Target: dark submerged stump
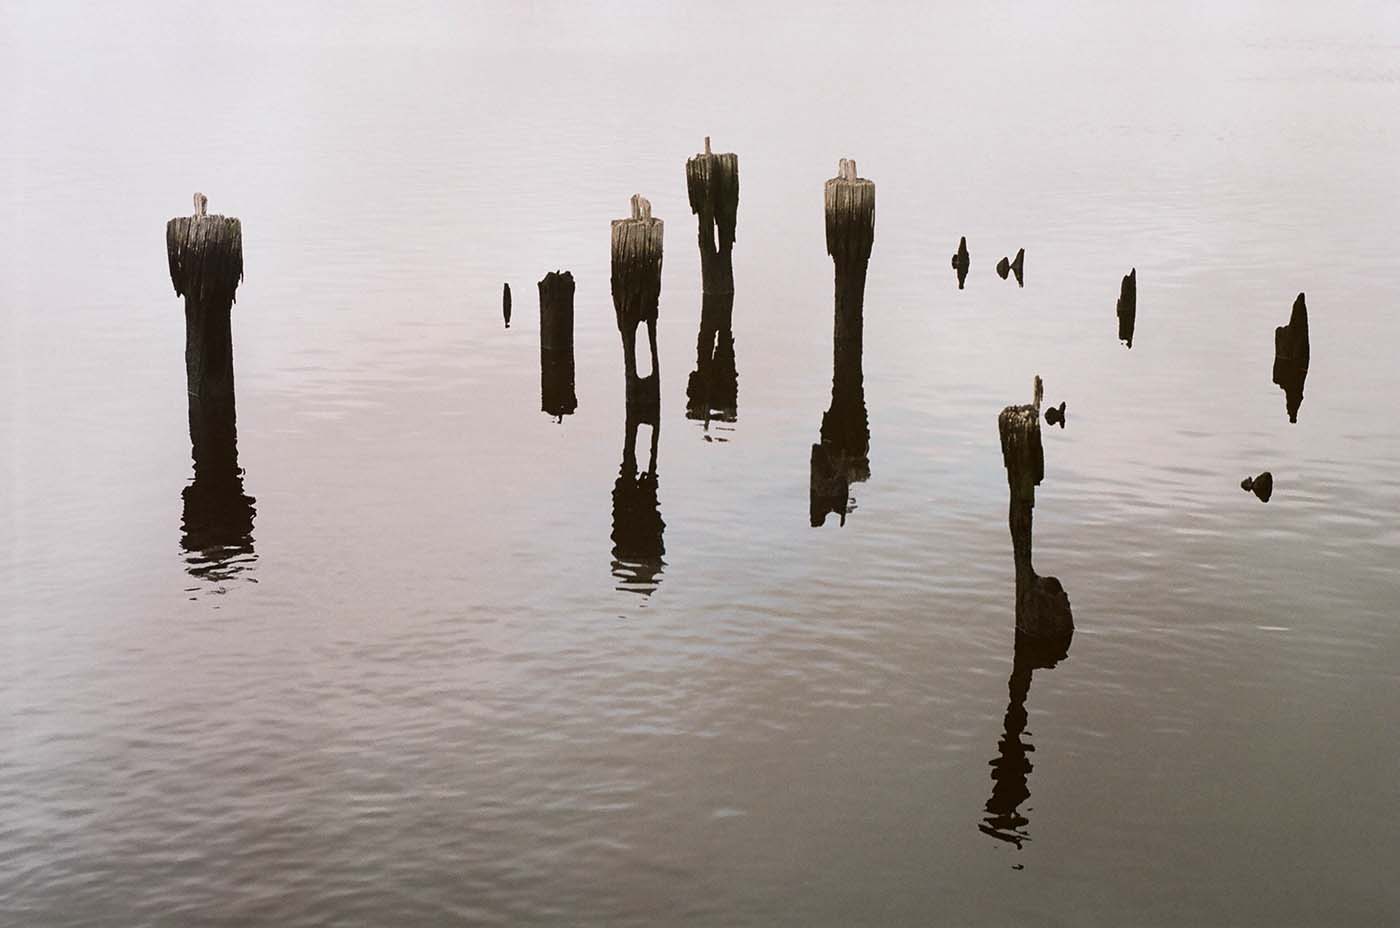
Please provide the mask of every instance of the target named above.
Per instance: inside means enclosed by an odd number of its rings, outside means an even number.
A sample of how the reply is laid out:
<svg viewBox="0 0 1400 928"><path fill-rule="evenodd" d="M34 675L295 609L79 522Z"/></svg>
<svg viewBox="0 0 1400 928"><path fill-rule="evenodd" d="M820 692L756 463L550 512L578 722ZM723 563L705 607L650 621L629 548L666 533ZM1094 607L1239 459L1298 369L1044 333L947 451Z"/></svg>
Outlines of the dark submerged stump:
<svg viewBox="0 0 1400 928"><path fill-rule="evenodd" d="M1125 342L1127 346L1131 350L1135 327L1136 307L1136 284L1135 267L1128 274L1123 277L1116 309L1118 321L1118 339Z"/></svg>
<svg viewBox="0 0 1400 928"><path fill-rule="evenodd" d="M1024 287L1024 262L1025 252L1024 248L1020 248L1011 263L1011 269L1019 287Z"/></svg>
<svg viewBox="0 0 1400 928"><path fill-rule="evenodd" d="M1011 266L1009 258L1004 256L998 263L996 267L996 271L1003 281L1009 276Z"/></svg>
<svg viewBox="0 0 1400 928"><path fill-rule="evenodd" d="M1290 422L1296 423L1303 396L1303 390L1308 371L1310 356L1310 347L1307 310L1304 294L1300 292L1293 305L1289 323L1275 329L1275 352L1272 381L1284 390Z"/></svg>
<svg viewBox="0 0 1400 928"><path fill-rule="evenodd" d="M1013 544L1016 581L1016 629L1030 639L1057 642L1072 633L1073 623L1069 600L1057 578L1037 576L1032 566L1032 514L1036 487L1044 477L1044 459L1040 431L1040 409L1044 390L1038 376L1034 382L1034 404L1006 407L1000 414L998 423L1002 450L1010 491L1009 523Z"/></svg>
<svg viewBox="0 0 1400 928"><path fill-rule="evenodd" d="M541 405L543 411L559 419L576 411L574 343L573 335L575 283L571 273L555 271L548 274L538 283L540 311Z"/></svg>
<svg viewBox="0 0 1400 928"><path fill-rule="evenodd" d="M826 497L826 489L832 485L826 471L839 472L847 482L869 478L869 429L863 390L863 298L868 261L873 246L875 184L857 176L855 161L841 158L838 176L825 183L826 244L834 263L834 349L831 405L822 419L820 445L813 447L811 481L813 522L817 525L818 500Z"/></svg>
<svg viewBox="0 0 1400 928"><path fill-rule="evenodd" d="M1058 425L1062 429L1064 428L1067 416L1066 409L1066 403L1062 402L1058 407L1048 407L1045 411L1045 421L1050 425Z"/></svg>
<svg viewBox="0 0 1400 928"><path fill-rule="evenodd" d="M964 284L970 265L970 255L967 249L965 237L961 237L958 248L952 257L952 266L955 270L959 289L964 289Z"/></svg>
<svg viewBox="0 0 1400 928"><path fill-rule="evenodd" d="M737 419L737 376L732 328L733 294L732 249L735 237L739 185L737 154L712 154L710 140L706 137L703 151L686 162L687 187L691 209L698 216L698 239L701 261L703 291L701 320L697 343L696 370L690 374L687 385L687 417L707 422L714 417L724 422Z"/></svg>
<svg viewBox="0 0 1400 928"><path fill-rule="evenodd" d="M509 282L503 284L503 316L505 329L510 327L512 311L512 300Z"/></svg>
<svg viewBox="0 0 1400 928"><path fill-rule="evenodd" d="M237 288L244 276L240 219L206 214L207 198L196 193L194 216L173 218L167 223L167 247L170 275L176 293L185 299L187 389L188 395L208 400L232 397L234 388L230 314Z"/></svg>
<svg viewBox="0 0 1400 928"><path fill-rule="evenodd" d="M656 335L662 260L663 222L653 218L649 201L636 194L631 200L632 214L630 218L613 221L611 226L612 292L618 327L623 340L627 404L659 405L659 374ZM646 322L651 356L651 374L645 378L639 377L636 356L637 327Z"/></svg>
<svg viewBox="0 0 1400 928"><path fill-rule="evenodd" d="M612 552L612 572L621 584L618 589L649 595L657 586L664 564L664 522L659 511L657 469L659 442L658 408L654 405L628 403L626 410L625 436L622 461L613 491ZM649 462L646 471L639 472L636 450L638 428L644 424L650 426L651 436Z"/></svg>

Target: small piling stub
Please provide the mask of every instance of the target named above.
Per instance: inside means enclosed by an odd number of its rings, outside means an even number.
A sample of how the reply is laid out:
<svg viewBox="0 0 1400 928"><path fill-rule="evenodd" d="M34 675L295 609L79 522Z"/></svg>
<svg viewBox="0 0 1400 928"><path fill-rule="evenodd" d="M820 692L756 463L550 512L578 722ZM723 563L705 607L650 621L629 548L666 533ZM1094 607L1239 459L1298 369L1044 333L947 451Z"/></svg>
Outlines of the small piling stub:
<svg viewBox="0 0 1400 928"><path fill-rule="evenodd" d="M207 214L207 199L201 194L195 194L195 212L192 216L172 218L167 225L167 247L170 275L175 292L185 300L187 389L189 395L207 399L233 395L233 376L230 313L243 273L241 222L238 218Z"/></svg>
<svg viewBox="0 0 1400 928"><path fill-rule="evenodd" d="M509 328L512 315L512 300L509 282L503 283L503 316L505 328Z"/></svg>
<svg viewBox="0 0 1400 928"><path fill-rule="evenodd" d="M1024 286L1024 264L1025 252L1024 248L1020 248L1011 263L1011 268L1019 288Z"/></svg>
<svg viewBox="0 0 1400 928"><path fill-rule="evenodd" d="M703 293L708 294L733 293L732 248L735 240L739 182L737 154L731 153L712 153L708 135L705 139L704 151L687 160L686 169L688 196L691 209L698 218L698 240L701 258Z"/></svg>
<svg viewBox="0 0 1400 928"><path fill-rule="evenodd" d="M1241 488L1247 492L1251 492L1263 502L1267 503L1271 497L1273 488L1273 478L1271 472L1265 471L1254 477L1246 477L1241 483Z"/></svg>
<svg viewBox="0 0 1400 928"><path fill-rule="evenodd" d="M1116 306L1116 311L1118 322L1118 340L1125 342L1128 349L1131 349L1135 328L1136 306L1136 273L1134 268L1122 278L1119 297Z"/></svg>
<svg viewBox="0 0 1400 928"><path fill-rule="evenodd" d="M1293 305L1289 323L1275 329L1275 354L1272 376L1273 382L1284 390L1289 421L1296 424L1301 403L1310 360L1310 345L1307 308L1304 294L1300 292Z"/></svg>
<svg viewBox="0 0 1400 928"><path fill-rule="evenodd" d="M951 263L956 273L959 290L964 289L964 283L970 267L970 255L967 248L966 237L962 236L957 251L952 255Z"/></svg>
<svg viewBox="0 0 1400 928"><path fill-rule="evenodd" d="M652 217L650 202L639 195L632 195L630 217L611 221L611 286L618 327L623 340L627 398L628 403L659 403L656 321L658 312L663 246L663 222ZM646 378L639 378L636 360L636 329L644 321L647 326L653 372Z"/></svg>
<svg viewBox="0 0 1400 928"><path fill-rule="evenodd" d="M1010 272L1011 266L1010 260L1004 256L996 266L996 273L1004 280L1008 278Z"/></svg>
<svg viewBox="0 0 1400 928"><path fill-rule="evenodd" d="M1016 627L1018 632L1033 638L1061 640L1072 633L1073 623L1069 600L1057 578L1037 576L1032 566L1032 512L1035 500L1035 488L1044 478L1044 458L1040 430L1040 409L1043 399L1043 383L1037 375L1034 380L1034 402L1029 405L1005 407L1000 413L998 423L1002 451L1010 492L1009 518L1015 565L1016 587Z"/></svg>
<svg viewBox="0 0 1400 928"><path fill-rule="evenodd" d="M538 282L540 309L541 403L541 410L560 419L575 412L577 408L575 384L574 337L574 305L575 283L570 272L553 271Z"/></svg>

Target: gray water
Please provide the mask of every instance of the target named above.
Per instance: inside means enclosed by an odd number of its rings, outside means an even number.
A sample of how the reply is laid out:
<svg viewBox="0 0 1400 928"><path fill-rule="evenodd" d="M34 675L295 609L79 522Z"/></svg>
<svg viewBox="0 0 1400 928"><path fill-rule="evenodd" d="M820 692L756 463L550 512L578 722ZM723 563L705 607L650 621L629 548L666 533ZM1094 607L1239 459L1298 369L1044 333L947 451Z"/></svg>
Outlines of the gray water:
<svg viewBox="0 0 1400 928"><path fill-rule="evenodd" d="M0 747L0 922L7 925L872 924L1375 924L1400 919L1399 714L1400 425L1394 415L1400 139L1400 8L1392 4L1007 5L538 5L144 4L132 9L35 0L0 13ZM163 255L164 224L199 190L243 224L246 273L233 313L245 532L224 548L188 539L184 493L192 476L183 369L184 322ZM612 495L625 440L621 351L609 292L608 225L640 191L665 223L657 483L666 554L640 572L614 558ZM847 156L877 185L876 234L866 293L864 362L871 467L845 518L809 525L808 458L832 389L832 264L825 251L821 185ZM1044 433L1046 476L1036 496L1036 566L1064 582L1077 626L1068 657L1012 693L1013 569L996 413L1029 398L1034 373L1070 421ZM683 169L706 135L741 159L734 325L739 400L735 422L692 422L684 413L700 309L699 264ZM541 411L535 281L557 267L576 276L577 412L558 421ZM1273 333L1303 290L1311 313L1311 366L1296 424L1271 376ZM1136 267L1139 311L1131 350L1116 338L1119 278ZM973 267L960 292L947 258L966 235ZM1276 478L1268 504L1238 486L1262 469ZM1024 246L1025 288L992 269ZM503 281L515 291L513 326L499 318Z"/></svg>

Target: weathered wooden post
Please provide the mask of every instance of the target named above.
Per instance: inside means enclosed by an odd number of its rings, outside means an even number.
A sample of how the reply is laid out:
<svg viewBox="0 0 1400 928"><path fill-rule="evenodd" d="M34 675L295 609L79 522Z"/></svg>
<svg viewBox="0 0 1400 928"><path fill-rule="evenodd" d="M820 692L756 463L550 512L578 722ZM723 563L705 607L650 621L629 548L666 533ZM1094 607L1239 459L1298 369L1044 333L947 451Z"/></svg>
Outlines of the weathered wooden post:
<svg viewBox="0 0 1400 928"><path fill-rule="evenodd" d="M1002 410L998 421L1001 445L1010 491L1009 523L1013 543L1016 583L1016 627L1019 632L1032 638L1060 639L1072 632L1073 624L1069 600L1057 578L1037 576L1032 565L1032 514L1035 498L1035 488L1044 477L1044 459L1040 431L1040 409L1043 398L1042 382L1038 376L1034 379L1034 401L1032 405L1009 406Z"/></svg>
<svg viewBox="0 0 1400 928"><path fill-rule="evenodd" d="M959 247L952 257L951 263L956 273L959 290L964 289L964 284L970 265L970 255L967 248L966 236L960 238Z"/></svg>
<svg viewBox="0 0 1400 928"><path fill-rule="evenodd" d="M234 390L230 314L237 288L243 277L241 224L238 218L207 214L207 198L197 192L194 196L195 210L193 216L172 218L167 225L167 249L171 279L176 293L185 299L187 390L189 395L207 400L232 395Z"/></svg>
<svg viewBox="0 0 1400 928"><path fill-rule="evenodd" d="M504 327L509 329L512 315L512 301L510 287L508 282L503 284L503 311Z"/></svg>
<svg viewBox="0 0 1400 928"><path fill-rule="evenodd" d="M732 252L735 235L739 185L737 155L732 153L714 154L707 135L703 151L686 162L687 185L690 205L698 220L698 240L701 259L703 297L700 328L697 340L697 364L687 383L687 417L707 421L714 416L725 421L733 421L737 414L737 381L732 330L734 291Z"/></svg>
<svg viewBox="0 0 1400 928"><path fill-rule="evenodd" d="M1290 421L1295 424L1301 403L1310 360L1310 345L1307 308L1304 294L1300 292L1293 305L1289 323L1275 329L1275 355L1272 381L1284 390L1286 398L1286 406Z"/></svg>
<svg viewBox="0 0 1400 928"><path fill-rule="evenodd" d="M875 184L858 176L855 160L840 159L837 176L825 182L824 194L827 249L834 262L834 314L832 395L830 408L823 414L819 444L812 445L809 494L812 526L821 526L828 512L840 511L844 524L849 483L869 478L869 429L863 389L863 300L868 263L874 242Z"/></svg>
<svg viewBox="0 0 1400 928"><path fill-rule="evenodd" d="M663 245L663 222L651 216L651 203L639 195L632 195L630 218L613 220L611 227L611 286L618 327L623 340L627 404L659 404L659 366L657 352L656 327L659 299ZM638 377L636 353L636 335L638 326L646 322L651 358L651 374L645 378Z"/></svg>
<svg viewBox="0 0 1400 928"><path fill-rule="evenodd" d="M1009 273L1014 272L1018 285L1023 287L1024 247L1018 250L1014 261L1004 256L996 266L996 271L1003 280L1007 279Z"/></svg>
<svg viewBox="0 0 1400 928"><path fill-rule="evenodd" d="M571 273L555 271L547 274L538 284L540 311L541 404L543 411L559 419L576 411L574 344L573 332L575 283Z"/></svg>
<svg viewBox="0 0 1400 928"><path fill-rule="evenodd" d="M1136 306L1136 284L1135 268L1122 278L1119 296L1116 307L1118 322L1118 339L1126 343L1127 348L1131 349L1135 328Z"/></svg>
<svg viewBox="0 0 1400 928"><path fill-rule="evenodd" d="M664 566L664 522L659 511L657 468L659 441L659 410L656 405L628 403L626 408L625 433L622 461L613 490L612 533L612 574L625 585L618 588L647 595L653 591ZM636 450L638 429L645 423L651 430L650 452L647 470L639 472Z"/></svg>

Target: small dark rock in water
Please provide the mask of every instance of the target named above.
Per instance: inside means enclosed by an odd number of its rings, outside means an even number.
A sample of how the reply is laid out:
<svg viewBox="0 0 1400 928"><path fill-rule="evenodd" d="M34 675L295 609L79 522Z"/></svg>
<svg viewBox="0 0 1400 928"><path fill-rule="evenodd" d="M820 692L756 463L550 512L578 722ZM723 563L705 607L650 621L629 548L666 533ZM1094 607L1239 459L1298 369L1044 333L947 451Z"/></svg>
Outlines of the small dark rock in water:
<svg viewBox="0 0 1400 928"><path fill-rule="evenodd" d="M1066 405L1063 401L1058 407L1050 407L1045 410L1045 419L1048 424L1053 425L1058 424L1063 430L1066 419Z"/></svg>
<svg viewBox="0 0 1400 928"><path fill-rule="evenodd" d="M952 257L952 266L957 274L959 289L963 289L970 264L970 255L967 249L965 237L961 237L957 252Z"/></svg>
<svg viewBox="0 0 1400 928"><path fill-rule="evenodd" d="M1025 250L1020 248L1011 263L1011 269L1019 286L1024 287L1023 277Z"/></svg>
<svg viewBox="0 0 1400 928"><path fill-rule="evenodd" d="M1275 329L1275 354L1273 368L1273 382L1284 390L1286 397L1286 406L1290 422L1296 423L1303 396L1303 390L1307 375L1310 357L1307 308L1304 294L1300 293L1294 303L1289 323Z"/></svg>
<svg viewBox="0 0 1400 928"><path fill-rule="evenodd" d="M1003 280L1007 279L1010 272L1011 265L1009 259L1005 256L997 263L996 270L998 274Z"/></svg>
<svg viewBox="0 0 1400 928"><path fill-rule="evenodd" d="M1247 477L1241 482L1241 488L1248 492L1253 492L1262 502L1268 502L1272 494L1273 484L1273 479L1270 472L1266 471L1253 478Z"/></svg>
<svg viewBox="0 0 1400 928"><path fill-rule="evenodd" d="M505 327L509 329L511 318L511 291L508 283L505 282L503 292L503 315Z"/></svg>

